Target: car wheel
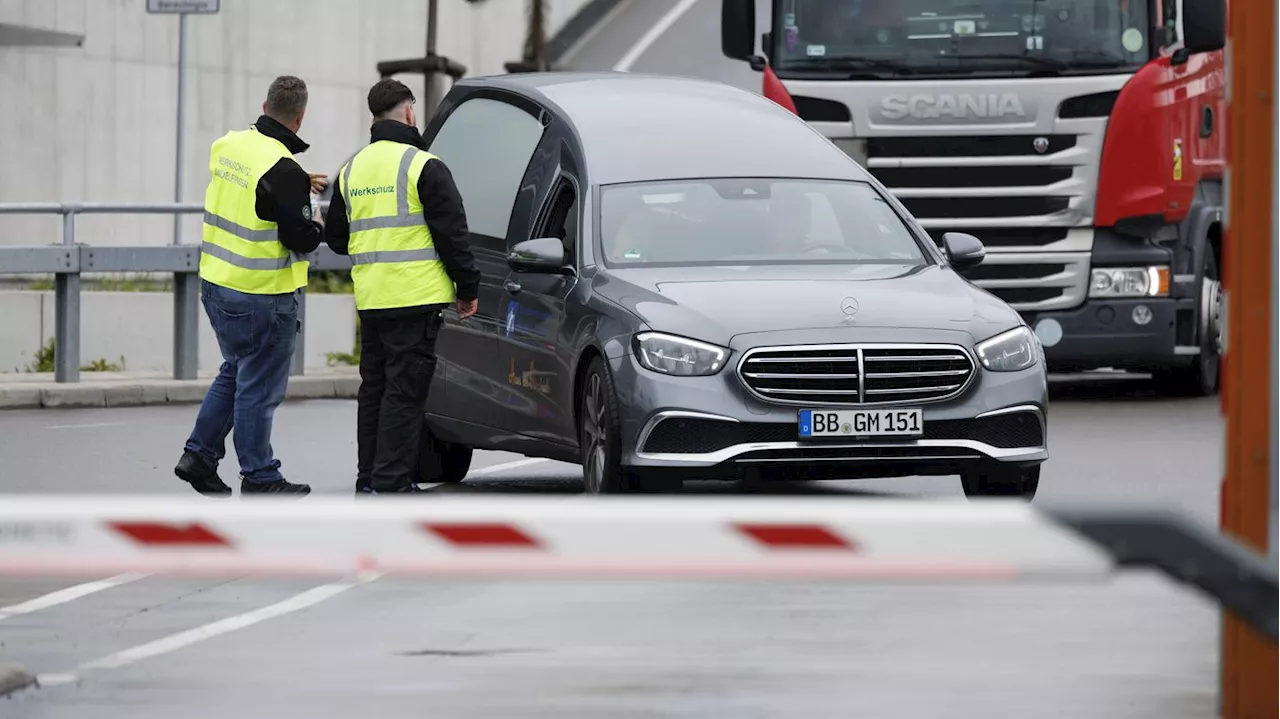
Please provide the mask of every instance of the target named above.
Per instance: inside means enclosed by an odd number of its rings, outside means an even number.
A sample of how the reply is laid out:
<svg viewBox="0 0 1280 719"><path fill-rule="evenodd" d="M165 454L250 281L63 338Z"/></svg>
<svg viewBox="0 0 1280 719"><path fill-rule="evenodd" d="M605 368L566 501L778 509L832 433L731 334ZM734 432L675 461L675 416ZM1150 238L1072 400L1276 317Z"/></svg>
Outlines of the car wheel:
<svg viewBox="0 0 1280 719"><path fill-rule="evenodd" d="M1041 469L1038 465L1029 469L999 470L991 472L961 474L962 489L968 498L982 497L1019 497L1028 501L1032 500L1037 492Z"/></svg>
<svg viewBox="0 0 1280 719"><path fill-rule="evenodd" d="M626 492L629 488L629 477L620 465L621 449L616 394L603 359L596 357L591 361L583 382L578 416L581 463L583 467L585 491L590 494L606 494Z"/></svg>
<svg viewBox="0 0 1280 719"><path fill-rule="evenodd" d="M1221 372L1221 356L1223 352L1225 309L1223 301L1223 289L1216 260L1211 250L1206 250L1204 262L1199 315L1200 353L1190 365L1153 373L1153 377L1165 393L1177 396L1210 396L1218 391Z"/></svg>
<svg viewBox="0 0 1280 719"><path fill-rule="evenodd" d="M437 439L424 421L419 452L419 483L456 483L464 480L469 470L473 454L473 448L467 445L452 443Z"/></svg>

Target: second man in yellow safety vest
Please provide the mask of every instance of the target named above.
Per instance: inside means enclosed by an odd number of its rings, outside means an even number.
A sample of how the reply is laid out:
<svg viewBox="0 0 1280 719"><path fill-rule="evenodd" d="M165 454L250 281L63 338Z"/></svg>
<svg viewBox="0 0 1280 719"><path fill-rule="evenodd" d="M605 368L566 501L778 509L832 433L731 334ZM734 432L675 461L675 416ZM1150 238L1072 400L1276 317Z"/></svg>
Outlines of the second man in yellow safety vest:
<svg viewBox="0 0 1280 719"><path fill-rule="evenodd" d="M441 311L455 303L461 320L476 312L480 278L469 244L469 231L461 197L446 164L426 151L424 140L415 126L414 96L407 86L391 78L375 83L367 98L373 120L370 143L338 171L326 220L326 241L336 254L350 255L356 305L362 326L357 428L358 452L357 492L408 493L416 491L419 447L426 399L436 364L435 344L442 322Z"/></svg>

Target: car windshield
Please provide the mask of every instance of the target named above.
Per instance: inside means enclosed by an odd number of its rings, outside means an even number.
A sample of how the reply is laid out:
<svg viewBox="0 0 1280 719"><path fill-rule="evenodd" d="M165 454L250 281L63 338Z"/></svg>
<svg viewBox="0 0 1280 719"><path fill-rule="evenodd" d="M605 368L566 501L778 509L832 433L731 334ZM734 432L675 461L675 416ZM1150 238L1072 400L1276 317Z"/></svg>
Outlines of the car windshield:
<svg viewBox="0 0 1280 719"><path fill-rule="evenodd" d="M893 208L868 183L780 179L701 179L604 186L601 198L601 243L606 266L658 266L864 263L922 265L926 258L917 240Z"/></svg>
<svg viewBox="0 0 1280 719"><path fill-rule="evenodd" d="M962 74L976 72L1017 75L1032 72L1102 72L1131 71L1152 57L1148 42L1149 21L1146 0L774 0L774 65L779 71L889 77L914 74Z"/></svg>

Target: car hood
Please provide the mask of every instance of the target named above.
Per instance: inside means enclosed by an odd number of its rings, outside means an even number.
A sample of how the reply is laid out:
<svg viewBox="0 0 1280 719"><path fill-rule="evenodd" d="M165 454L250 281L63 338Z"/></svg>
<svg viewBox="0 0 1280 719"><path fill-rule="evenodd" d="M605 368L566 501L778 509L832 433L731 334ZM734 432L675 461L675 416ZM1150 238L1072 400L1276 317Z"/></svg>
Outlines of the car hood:
<svg viewBox="0 0 1280 719"><path fill-rule="evenodd" d="M1016 313L1000 300L967 282L949 268L940 266L872 265L796 265L763 267L630 268L597 274L593 286L600 295L629 310L652 329L728 346L735 335L824 328L900 328L968 331L976 342L1020 322Z"/></svg>

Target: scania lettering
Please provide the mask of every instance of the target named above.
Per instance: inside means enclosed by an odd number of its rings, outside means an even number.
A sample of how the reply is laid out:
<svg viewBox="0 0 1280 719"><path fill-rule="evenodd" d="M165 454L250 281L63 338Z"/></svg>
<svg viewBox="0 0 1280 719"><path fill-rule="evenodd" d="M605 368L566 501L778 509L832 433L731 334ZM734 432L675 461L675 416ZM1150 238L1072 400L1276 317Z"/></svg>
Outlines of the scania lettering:
<svg viewBox="0 0 1280 719"><path fill-rule="evenodd" d="M882 101L882 117L891 120L903 119L908 116L919 119L975 117L980 118L1013 116L1022 117L1026 115L1020 100L1016 95L1006 94L972 95L963 94L959 95L943 95L887 96Z"/></svg>
<svg viewBox="0 0 1280 719"><path fill-rule="evenodd" d="M1223 339L1222 251L1223 183L1226 145L1224 31L1227 0L773 0L757 55L755 0L722 0L722 52L764 74L764 96L790 107L870 172L938 242L950 230L976 235L986 245L986 261L966 273L972 282L1011 304L1036 331L1051 369L1066 372L1108 367L1151 373L1172 394L1212 394L1218 390Z"/></svg>

